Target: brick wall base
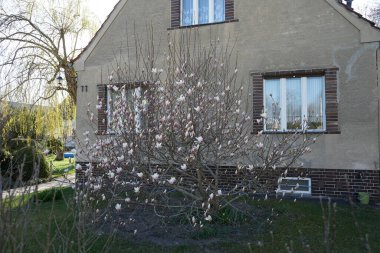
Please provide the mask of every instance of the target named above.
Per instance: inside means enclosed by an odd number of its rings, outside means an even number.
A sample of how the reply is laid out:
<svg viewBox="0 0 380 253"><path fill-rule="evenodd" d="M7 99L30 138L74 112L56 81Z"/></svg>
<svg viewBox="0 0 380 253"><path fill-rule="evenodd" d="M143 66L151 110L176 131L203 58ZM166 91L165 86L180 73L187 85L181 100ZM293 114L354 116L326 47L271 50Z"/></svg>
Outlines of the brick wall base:
<svg viewBox="0 0 380 253"><path fill-rule="evenodd" d="M351 198L356 201L358 192L366 192L370 193L371 202L376 203L380 203L380 170L359 170L337 169L318 169L292 168L286 170L287 172L286 176L290 177L311 178L312 197L319 197L319 196L343 199L347 199ZM264 171L257 170L257 174L260 179L259 183L263 186L259 189L266 193L276 193L278 178L285 172L285 169L280 169ZM233 167L228 167L222 170L224 170L223 176L221 176L220 184L222 188L229 189L235 187L235 185L239 183L239 178L235 173L237 168ZM83 168L76 171L76 180L77 186L83 186L86 177L84 172L88 163L79 163ZM104 172L93 163L93 175L98 176L104 175Z"/></svg>

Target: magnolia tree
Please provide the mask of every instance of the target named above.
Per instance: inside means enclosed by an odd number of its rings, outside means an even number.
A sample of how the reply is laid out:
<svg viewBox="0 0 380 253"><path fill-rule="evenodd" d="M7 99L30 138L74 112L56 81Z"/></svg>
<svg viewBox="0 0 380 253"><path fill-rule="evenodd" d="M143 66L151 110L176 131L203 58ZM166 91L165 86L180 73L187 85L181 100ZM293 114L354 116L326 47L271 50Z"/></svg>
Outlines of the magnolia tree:
<svg viewBox="0 0 380 253"><path fill-rule="evenodd" d="M211 221L217 212L227 206L234 205L235 201L244 195L267 191L262 175L271 170L283 170L296 165L298 158L310 150L309 146L314 140L302 132L284 135L276 134L266 135L262 132L252 133L253 120L247 108L250 91L240 80L233 46L228 43L222 43L217 39L202 44L197 33L184 32L177 37L168 37L167 53L159 57L154 55L153 40L145 45L136 39L137 56L128 55L126 62L118 63L109 77L108 92L108 101L99 100L98 109L104 108L108 103L108 135L100 136L94 144L86 137L83 144L85 148L81 149L81 155L87 155L91 163L81 168L88 177L86 187L92 197L98 195L100 201L110 198L109 205L113 210L128 210L147 205L152 207L160 217L183 214L195 225L200 225L206 221ZM89 108L90 118L95 121L94 116ZM96 171L103 172L97 175L92 164L96 164ZM264 111L260 120L265 120L266 115ZM155 59L164 59L160 63Z"/></svg>

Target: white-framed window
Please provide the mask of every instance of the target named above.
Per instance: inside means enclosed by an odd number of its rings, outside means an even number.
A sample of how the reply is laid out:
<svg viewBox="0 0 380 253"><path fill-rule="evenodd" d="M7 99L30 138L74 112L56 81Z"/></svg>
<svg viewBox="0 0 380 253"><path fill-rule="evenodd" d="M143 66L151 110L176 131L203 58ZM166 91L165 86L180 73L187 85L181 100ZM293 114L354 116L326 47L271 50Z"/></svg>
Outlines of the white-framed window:
<svg viewBox="0 0 380 253"><path fill-rule="evenodd" d="M278 181L278 187L277 192L287 193L304 194L310 195L311 193L311 178L288 177L280 177Z"/></svg>
<svg viewBox="0 0 380 253"><path fill-rule="evenodd" d="M124 85L120 86L110 85L107 89L107 120L108 124L107 128L109 133L120 133L133 129L137 132L140 132L144 127L145 122L143 116L143 110L147 110L147 103L144 97L144 89L138 86L136 87L132 87L128 85Z"/></svg>
<svg viewBox="0 0 380 253"><path fill-rule="evenodd" d="M192 25L213 23L225 21L225 0L181 0L181 26L187 26Z"/></svg>
<svg viewBox="0 0 380 253"><path fill-rule="evenodd" d="M326 130L325 101L325 78L322 76L311 76L307 77L264 78L264 110L266 115L264 118L264 131L297 131L304 130L312 132L322 132Z"/></svg>

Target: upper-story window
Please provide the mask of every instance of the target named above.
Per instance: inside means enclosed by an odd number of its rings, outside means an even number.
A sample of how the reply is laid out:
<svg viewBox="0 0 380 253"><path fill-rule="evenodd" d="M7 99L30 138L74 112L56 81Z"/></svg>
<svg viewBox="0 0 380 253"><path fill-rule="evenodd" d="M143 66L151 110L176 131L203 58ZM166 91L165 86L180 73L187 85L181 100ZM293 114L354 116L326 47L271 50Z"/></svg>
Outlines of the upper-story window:
<svg viewBox="0 0 380 253"><path fill-rule="evenodd" d="M213 23L225 21L225 0L181 0L181 26L187 26L192 25Z"/></svg>

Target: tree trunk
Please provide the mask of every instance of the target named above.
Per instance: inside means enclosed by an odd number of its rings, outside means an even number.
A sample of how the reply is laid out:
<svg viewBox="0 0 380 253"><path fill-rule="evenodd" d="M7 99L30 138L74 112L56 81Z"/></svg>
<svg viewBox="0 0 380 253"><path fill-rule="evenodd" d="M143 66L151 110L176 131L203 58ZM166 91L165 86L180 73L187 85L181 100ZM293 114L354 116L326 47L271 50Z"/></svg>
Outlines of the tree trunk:
<svg viewBox="0 0 380 253"><path fill-rule="evenodd" d="M62 161L64 158L64 152L62 151L57 151L55 160L58 161Z"/></svg>

